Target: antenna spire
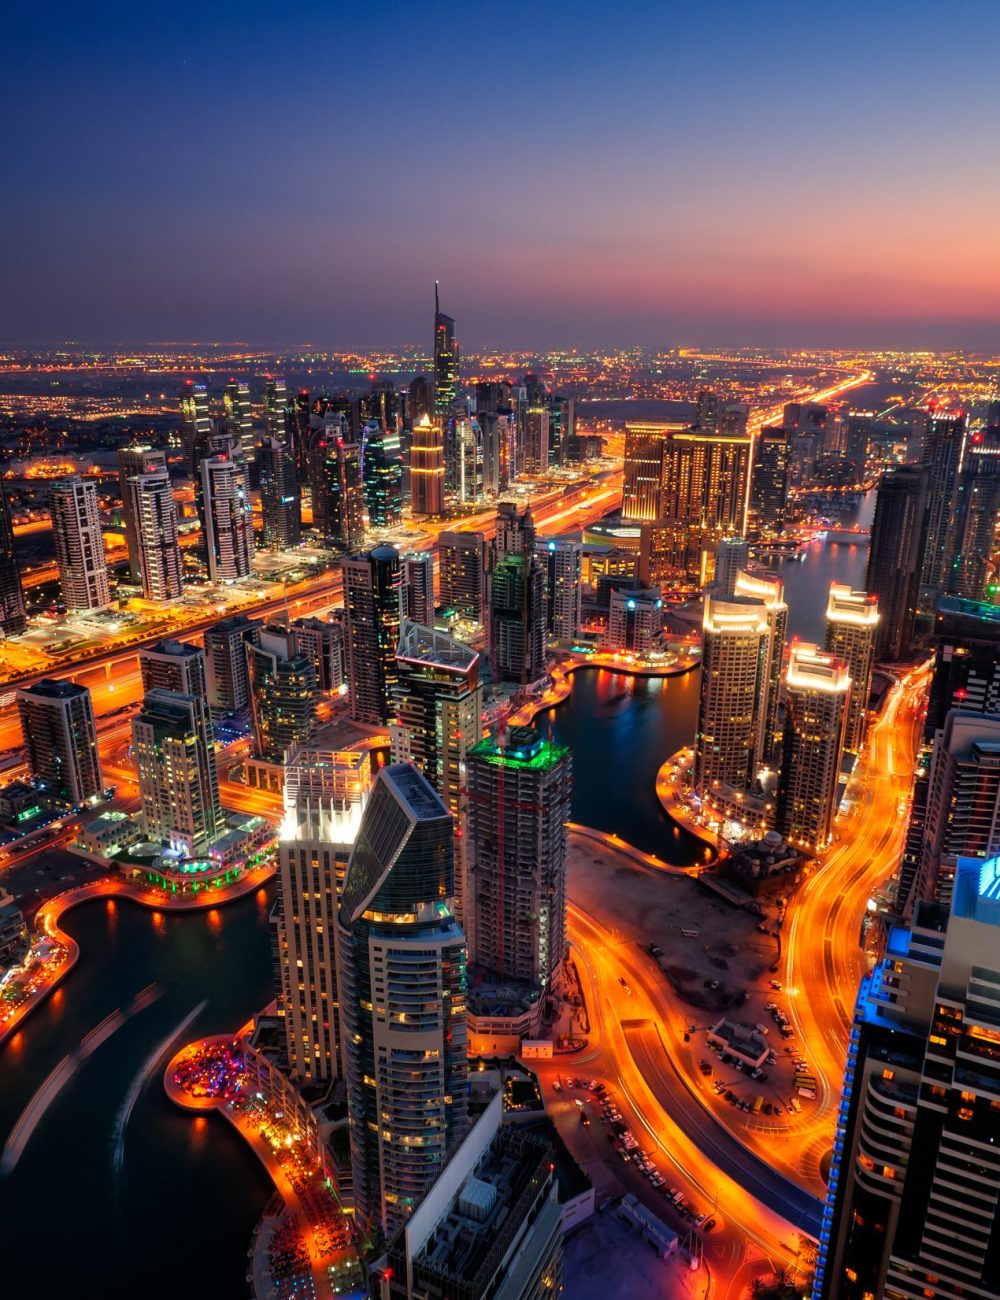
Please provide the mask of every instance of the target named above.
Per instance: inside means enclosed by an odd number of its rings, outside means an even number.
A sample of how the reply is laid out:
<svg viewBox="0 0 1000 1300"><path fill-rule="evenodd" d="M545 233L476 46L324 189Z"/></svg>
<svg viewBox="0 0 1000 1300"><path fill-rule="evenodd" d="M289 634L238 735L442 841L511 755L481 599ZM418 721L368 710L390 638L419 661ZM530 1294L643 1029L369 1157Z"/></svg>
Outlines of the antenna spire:
<svg viewBox="0 0 1000 1300"><path fill-rule="evenodd" d="M435 315L439 314L439 281L435 279Z"/></svg>

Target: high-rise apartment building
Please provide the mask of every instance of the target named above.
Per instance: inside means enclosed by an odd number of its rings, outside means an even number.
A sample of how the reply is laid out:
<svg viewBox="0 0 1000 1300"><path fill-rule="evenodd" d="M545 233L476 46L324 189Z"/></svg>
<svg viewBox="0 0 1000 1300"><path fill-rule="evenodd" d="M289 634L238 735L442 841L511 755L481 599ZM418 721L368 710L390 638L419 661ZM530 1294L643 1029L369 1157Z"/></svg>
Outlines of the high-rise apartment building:
<svg viewBox="0 0 1000 1300"><path fill-rule="evenodd" d="M300 442L296 406L294 400L289 397L286 381L283 377L267 377L263 383L262 409L265 438L274 439L285 445L297 466L300 447Z"/></svg>
<svg viewBox="0 0 1000 1300"><path fill-rule="evenodd" d="M997 605L948 596L938 600L934 628L935 665L930 692L925 730L928 739L944 726L947 714L952 709L979 713L1000 715L1000 609Z"/></svg>
<svg viewBox="0 0 1000 1300"><path fill-rule="evenodd" d="M1000 427L993 425L969 434L966 441L963 465L959 476L958 501L953 537L954 544L946 558L945 575L947 592L973 600L985 600L990 575L994 573L993 558L996 552L998 521L1000 517Z"/></svg>
<svg viewBox="0 0 1000 1300"><path fill-rule="evenodd" d="M951 909L925 901L918 903L911 927L890 930L882 961L863 979L851 1030L813 1292L814 1300L990 1300L1000 1294L1000 1202L1000 1084L996 1006L1000 1001L1000 875L996 858L959 860Z"/></svg>
<svg viewBox="0 0 1000 1300"><path fill-rule="evenodd" d="M784 530L789 498L789 463L790 455L788 435L785 428L770 426L762 429L757 438L751 475L749 515L749 527L753 536L771 533L779 533Z"/></svg>
<svg viewBox="0 0 1000 1300"><path fill-rule="evenodd" d="M521 472L530 475L538 475L549 468L549 432L550 420L548 407L542 406L532 406L525 411L523 447L521 462Z"/></svg>
<svg viewBox="0 0 1000 1300"><path fill-rule="evenodd" d="M718 432L710 434L695 429L671 433L665 448L659 522L675 531L676 563L692 581L704 581L707 575L707 557L713 556L722 538L734 535L745 536L746 529L752 442L745 428L745 417L721 424Z"/></svg>
<svg viewBox="0 0 1000 1300"><path fill-rule="evenodd" d="M128 477L124 483L123 495L135 529L135 547L139 578L144 599L159 602L170 602L179 599L182 593L182 567L179 546L177 509L169 476L165 470Z"/></svg>
<svg viewBox="0 0 1000 1300"><path fill-rule="evenodd" d="M144 694L154 689L161 689L182 694L207 698L207 688L205 656L201 647L171 639L164 639L150 646L141 648L138 653L142 685Z"/></svg>
<svg viewBox="0 0 1000 1300"><path fill-rule="evenodd" d="M285 814L279 834L279 866L277 898L273 914L279 983L278 1010L284 1029L286 1059L293 1077L310 1085L327 1084L341 1075L340 1013L336 965L337 912L350 854L373 781L369 755L359 751L328 751L297 747L288 755L284 783Z"/></svg>
<svg viewBox="0 0 1000 1300"><path fill-rule="evenodd" d="M300 648L296 631L275 626L260 628L258 639L246 646L256 753L267 762L282 763L293 745L306 745L312 740L316 727L318 692L315 666L312 657Z"/></svg>
<svg viewBox="0 0 1000 1300"><path fill-rule="evenodd" d="M764 720L766 711L774 635L764 602L743 596L722 602L707 592L704 601L702 675L694 765L694 789L703 800L727 786L741 791L751 787L762 759Z"/></svg>
<svg viewBox="0 0 1000 1300"><path fill-rule="evenodd" d="M501 502L498 507L496 519L493 552L495 559L503 559L510 555L521 556L528 556L534 551L536 540L536 530L530 506L526 506L524 512L519 514L515 503Z"/></svg>
<svg viewBox="0 0 1000 1300"><path fill-rule="evenodd" d="M427 628L433 628L435 609L434 582L434 558L431 552L421 551L406 555L402 561L400 596L402 620L408 619Z"/></svg>
<svg viewBox="0 0 1000 1300"><path fill-rule="evenodd" d="M290 627L296 635L299 651L307 655L314 665L317 689L323 692L338 691L345 679L344 656L344 630L341 620L306 616L292 621Z"/></svg>
<svg viewBox="0 0 1000 1300"><path fill-rule="evenodd" d="M363 433L363 490L370 528L384 530L398 526L402 518L402 468L398 453L399 443L397 434L388 435L378 420L366 423Z"/></svg>
<svg viewBox="0 0 1000 1300"><path fill-rule="evenodd" d="M27 624L23 591L9 504L3 487L0 483L0 632L4 637L17 635L25 630Z"/></svg>
<svg viewBox="0 0 1000 1300"><path fill-rule="evenodd" d="M572 757L568 747L551 743L531 727L514 727L499 739L487 737L470 750L467 761L468 813L468 876L464 912L469 933L470 960L493 980L527 985L539 993L548 987L566 956L566 860L572 787Z"/></svg>
<svg viewBox="0 0 1000 1300"><path fill-rule="evenodd" d="M22 735L27 752L29 770L32 780L54 799L73 807L96 802L102 794L103 784L91 693L87 688L65 680L46 679L16 690Z"/></svg>
<svg viewBox="0 0 1000 1300"><path fill-rule="evenodd" d="M749 542L740 535L722 538L717 548L714 581L714 594L721 599L727 599L736 594L736 586L739 575L747 570L749 561Z"/></svg>
<svg viewBox="0 0 1000 1300"><path fill-rule="evenodd" d="M346 664L352 715L356 720L375 725L388 723L393 711L393 691L396 681L396 656L400 627L399 597L401 570L399 553L393 546L383 545L370 551L345 558L343 562Z"/></svg>
<svg viewBox="0 0 1000 1300"><path fill-rule="evenodd" d="M831 841L837 809L841 762L843 754L851 682L847 662L808 643L792 644L785 680L786 713L777 801L777 828L791 843L815 852L826 848Z"/></svg>
<svg viewBox="0 0 1000 1300"><path fill-rule="evenodd" d="M210 437L213 424L209 394L206 386L189 380L183 385L180 395L180 438L186 454L188 474L197 482L199 475L199 464Z"/></svg>
<svg viewBox="0 0 1000 1300"><path fill-rule="evenodd" d="M410 490L412 515L418 518L439 518L444 510L445 470L443 437L441 423L435 418L434 423L427 415L423 415L413 424L413 437L410 450Z"/></svg>
<svg viewBox="0 0 1000 1300"><path fill-rule="evenodd" d="M175 852L188 857L203 852L224 827L211 726L205 697L156 688L146 692L140 711L132 720L132 735L146 837L166 843Z"/></svg>
<svg viewBox="0 0 1000 1300"><path fill-rule="evenodd" d="M486 544L482 532L458 532L446 531L439 534L438 545L439 579L439 604L445 610L453 610L467 620L481 624L485 622L485 566Z"/></svg>
<svg viewBox="0 0 1000 1300"><path fill-rule="evenodd" d="M95 483L76 476L57 481L52 487L50 498L53 538L63 601L70 611L99 611L108 609L111 604L111 592Z"/></svg>
<svg viewBox="0 0 1000 1300"><path fill-rule="evenodd" d="M787 636L788 607L784 599L784 585L775 574L749 574L740 570L734 580L734 597L757 600L763 605L769 632L766 675L762 688L760 723L760 736L755 748L757 762L773 760L779 738L777 734L777 715Z"/></svg>
<svg viewBox="0 0 1000 1300"><path fill-rule="evenodd" d="M205 542L210 580L215 584L232 582L249 576L252 570L253 536L252 506L244 463L230 456L210 456L203 460L200 467L202 499L204 504Z"/></svg>
<svg viewBox="0 0 1000 1300"><path fill-rule="evenodd" d="M271 434L263 439L258 451L263 541L266 548L275 552L299 546L301 542L301 507L300 492L293 447Z"/></svg>
<svg viewBox="0 0 1000 1300"><path fill-rule="evenodd" d="M657 520L662 512L662 497L664 473L664 460L667 437L673 425L631 422L626 424L625 438L622 518L646 523Z"/></svg>
<svg viewBox="0 0 1000 1300"><path fill-rule="evenodd" d="M912 640L918 601L926 540L929 472L925 466L903 466L885 474L879 483L872 529L866 583L866 591L877 598L880 616L877 628L875 654L878 661L895 661L904 657Z"/></svg>
<svg viewBox="0 0 1000 1300"><path fill-rule="evenodd" d="M207 673L207 697L213 718L229 716L248 719L251 711L251 697L246 648L248 644L258 644L261 624L241 613L215 624L206 630L203 640Z"/></svg>
<svg viewBox="0 0 1000 1300"><path fill-rule="evenodd" d="M644 657L662 646L663 615L663 601L659 587L635 589L612 589L610 595L608 627L604 640L605 648Z"/></svg>
<svg viewBox="0 0 1000 1300"><path fill-rule="evenodd" d="M574 537L549 537L536 539L536 552L544 570L545 606L545 632L548 639L572 640L578 636L581 621L582 579L582 543Z"/></svg>
<svg viewBox="0 0 1000 1300"><path fill-rule="evenodd" d="M845 584L831 583L826 618L824 649L847 662L851 685L844 749L853 754L859 754L863 746L875 653L875 647L879 615L877 597L864 592L854 592Z"/></svg>
<svg viewBox="0 0 1000 1300"><path fill-rule="evenodd" d="M921 584L932 592L939 593L944 590L953 555L959 494L959 482L964 458L967 430L965 416L961 413L935 413L928 420L923 449L922 463L928 471L926 543L924 548Z"/></svg>
<svg viewBox="0 0 1000 1300"><path fill-rule="evenodd" d="M223 396L224 416L227 430L231 443L241 451L243 460L248 463L254 461L255 453L252 410L249 387L247 383L230 379L225 386Z"/></svg>
<svg viewBox="0 0 1000 1300"><path fill-rule="evenodd" d="M163 450L144 445L132 445L118 448L119 486L129 561L130 579L133 584L139 584L142 579L142 572L138 524L132 499L126 488L128 480L142 475L157 474L167 475L166 455Z"/></svg>
<svg viewBox="0 0 1000 1300"><path fill-rule="evenodd" d="M490 596L489 611L489 649L491 673L494 681L516 682L526 686L540 679L545 672L545 570L534 552L530 550L526 555L510 554L494 562L488 575Z"/></svg>
<svg viewBox="0 0 1000 1300"><path fill-rule="evenodd" d="M459 362L459 347L455 332L455 320L440 310L438 282L435 282L434 361L434 407L436 415L443 427L451 414L451 409L458 392Z"/></svg>
<svg viewBox="0 0 1000 1300"><path fill-rule="evenodd" d="M467 753L481 738L483 693L478 652L457 640L410 621L403 621L397 653L397 679L394 690L396 724L392 729L394 762L413 761L443 798L457 825L464 781Z"/></svg>
<svg viewBox="0 0 1000 1300"><path fill-rule="evenodd" d="M482 437L482 492L487 499L495 499L498 494L509 487L511 479L513 424L509 413L493 411L481 412L477 417Z"/></svg>
<svg viewBox="0 0 1000 1300"><path fill-rule="evenodd" d="M406 1222L464 1137L468 1127L468 1076L466 1014L466 940L450 909L455 890L453 819L436 791L412 764L395 764L381 769L363 814L343 886L337 933L338 982L349 1115L355 1214L364 1229L392 1235Z"/></svg>

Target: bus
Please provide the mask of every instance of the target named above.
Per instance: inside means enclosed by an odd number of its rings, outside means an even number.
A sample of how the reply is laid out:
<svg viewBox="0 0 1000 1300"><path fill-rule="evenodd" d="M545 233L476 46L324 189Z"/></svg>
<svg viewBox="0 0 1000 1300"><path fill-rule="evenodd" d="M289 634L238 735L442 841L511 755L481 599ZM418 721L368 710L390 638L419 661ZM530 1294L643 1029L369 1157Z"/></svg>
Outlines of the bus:
<svg viewBox="0 0 1000 1300"><path fill-rule="evenodd" d="M755 1100L752 1109L752 1113L756 1115L760 1114L764 1103L764 1096L759 1094Z"/></svg>

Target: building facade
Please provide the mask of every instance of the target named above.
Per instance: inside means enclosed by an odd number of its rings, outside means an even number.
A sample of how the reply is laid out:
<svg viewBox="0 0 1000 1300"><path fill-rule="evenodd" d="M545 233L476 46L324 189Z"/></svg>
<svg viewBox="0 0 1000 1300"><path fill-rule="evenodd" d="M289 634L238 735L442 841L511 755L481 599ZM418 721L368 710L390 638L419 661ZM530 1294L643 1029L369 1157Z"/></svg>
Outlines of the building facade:
<svg viewBox="0 0 1000 1300"><path fill-rule="evenodd" d="M356 720L374 725L388 723L393 710L393 690L396 680L396 651L399 639L401 563L398 551L387 544L343 560L346 664L352 715Z"/></svg>
<svg viewBox="0 0 1000 1300"><path fill-rule="evenodd" d="M48 679L17 689L16 694L21 726L31 777L53 798L72 807L96 802L104 791L91 693L87 688L68 681Z"/></svg>
<svg viewBox="0 0 1000 1300"><path fill-rule="evenodd" d="M851 685L844 749L853 754L860 753L864 742L871 685L879 614L877 597L864 592L855 592L845 585L832 582L827 606L824 649L847 662Z"/></svg>
<svg viewBox="0 0 1000 1300"><path fill-rule="evenodd" d="M173 852L189 857L204 852L224 827L219 791L213 738L207 705L203 695L188 695L155 687L146 692L140 711L132 720L132 735L145 830L150 839L168 844Z"/></svg>
<svg viewBox="0 0 1000 1300"><path fill-rule="evenodd" d="M846 661L806 643L795 643L791 648L785 680L786 713L777 801L777 830L792 844L814 852L824 850L831 841L839 800L840 771L845 739L851 681Z"/></svg>
<svg viewBox="0 0 1000 1300"><path fill-rule="evenodd" d="M78 477L72 477L53 483L50 498L53 538L63 601L69 610L77 612L107 610L111 604L111 595L98 502L96 484Z"/></svg>

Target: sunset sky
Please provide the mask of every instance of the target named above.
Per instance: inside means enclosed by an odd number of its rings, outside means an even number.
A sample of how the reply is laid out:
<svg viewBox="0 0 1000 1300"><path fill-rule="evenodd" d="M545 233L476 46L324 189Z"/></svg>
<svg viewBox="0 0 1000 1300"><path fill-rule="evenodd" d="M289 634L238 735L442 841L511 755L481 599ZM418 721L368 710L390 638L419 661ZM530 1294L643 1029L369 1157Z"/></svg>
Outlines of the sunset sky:
<svg viewBox="0 0 1000 1300"><path fill-rule="evenodd" d="M464 347L735 343L1000 347L1000 82L996 70L1000 7L994 3L634 3L386 3L178 4L17 5L6 21L4 70L3 341L216 339L343 346L428 342L435 277Z"/></svg>

